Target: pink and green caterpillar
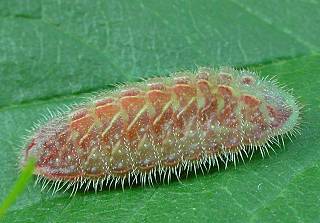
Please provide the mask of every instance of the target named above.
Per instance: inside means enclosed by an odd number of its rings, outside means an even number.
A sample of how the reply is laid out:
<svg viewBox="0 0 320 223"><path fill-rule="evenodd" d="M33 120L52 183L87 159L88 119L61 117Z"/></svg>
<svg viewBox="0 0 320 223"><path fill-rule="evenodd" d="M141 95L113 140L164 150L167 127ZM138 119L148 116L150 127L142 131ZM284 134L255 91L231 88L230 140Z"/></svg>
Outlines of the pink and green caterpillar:
<svg viewBox="0 0 320 223"><path fill-rule="evenodd" d="M24 153L23 164L32 156L36 158L35 173L46 186L49 181L54 192L72 187L72 194L80 188L89 189L91 185L96 191L98 186L119 184L123 187L126 182L130 185L134 183L151 184L157 180L169 181L172 176L180 178L180 174L212 168L222 162L227 166L228 162L234 163L257 150L264 156L273 145L282 143L284 135L293 135L299 132L300 108L294 97L277 85L275 81L259 78L255 73L244 70L237 70L230 68L212 69L202 68L194 73L190 72L176 73L166 78L154 78L141 82L124 86L112 92L105 93L93 98L88 102L74 107L69 111L56 116L35 130L28 140Z"/></svg>

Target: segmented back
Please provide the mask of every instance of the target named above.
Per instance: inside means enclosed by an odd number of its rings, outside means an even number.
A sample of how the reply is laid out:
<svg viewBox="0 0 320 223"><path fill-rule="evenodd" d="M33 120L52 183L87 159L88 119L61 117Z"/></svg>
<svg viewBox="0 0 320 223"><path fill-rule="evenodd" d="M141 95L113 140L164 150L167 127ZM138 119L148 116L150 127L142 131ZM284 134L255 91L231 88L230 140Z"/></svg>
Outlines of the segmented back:
<svg viewBox="0 0 320 223"><path fill-rule="evenodd" d="M139 177L144 184L147 176L150 181L156 175L167 175L168 180L172 172L179 177L182 168L188 172L190 168L196 169L202 166L210 167L217 163L218 157L225 162L231 161L235 162L237 156L249 149L254 149L259 147L262 152L267 150L270 141L279 135L295 131L298 122L299 108L291 95L277 87L273 81L262 80L252 72L234 70L230 68L216 70L210 69L200 69L196 74L188 73L179 73L163 79L153 79L116 91L111 94L93 100L68 114L50 121L36 132L26 150L25 160L31 155L38 157L37 165L35 173L48 179L58 181L68 180L72 182L90 182L108 180L123 181L134 176L136 182Z"/></svg>

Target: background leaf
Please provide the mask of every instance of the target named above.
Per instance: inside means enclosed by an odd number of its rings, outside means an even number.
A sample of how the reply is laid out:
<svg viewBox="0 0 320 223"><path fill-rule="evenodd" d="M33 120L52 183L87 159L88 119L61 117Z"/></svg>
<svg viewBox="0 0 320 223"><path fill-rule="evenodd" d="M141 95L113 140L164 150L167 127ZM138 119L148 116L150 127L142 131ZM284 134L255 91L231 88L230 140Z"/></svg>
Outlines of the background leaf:
<svg viewBox="0 0 320 223"><path fill-rule="evenodd" d="M21 150L21 138L32 125L49 108L54 108L81 100L83 94L107 88L116 83L124 81L132 81L155 74L164 75L174 71L204 66L232 65L238 67L249 67L263 75L276 74L280 82L290 87L305 107L303 117L303 133L292 142L287 142L286 148L264 159L257 155L249 162L220 171L214 170L208 174L165 185L160 184L150 188L136 187L131 189L104 191L97 193L78 194L71 198L66 194L59 193L53 196L49 193L40 193L40 186L35 187L29 186L27 190L9 210L4 221L9 222L176 222L315 222L319 221L320 186L320 159L319 140L320 100L319 96L320 50L320 1L208 1L104 1L8 0L0 2L0 163L2 169L0 175L0 201L6 196L18 176L18 157Z"/></svg>

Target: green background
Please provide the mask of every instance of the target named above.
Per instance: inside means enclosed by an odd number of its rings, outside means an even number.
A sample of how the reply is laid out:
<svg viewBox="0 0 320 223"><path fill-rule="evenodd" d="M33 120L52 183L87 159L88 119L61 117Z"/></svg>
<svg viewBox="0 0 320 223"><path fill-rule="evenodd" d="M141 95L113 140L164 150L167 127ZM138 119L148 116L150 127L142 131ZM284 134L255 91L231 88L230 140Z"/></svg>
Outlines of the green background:
<svg viewBox="0 0 320 223"><path fill-rule="evenodd" d="M279 82L291 88L305 107L303 111L302 135L297 136L292 142L288 141L285 149L277 149L277 153L263 159L258 154L245 164L239 163L235 169L232 165L226 170L213 170L207 174L164 185L160 184L153 187L137 187L124 190L106 190L96 193L78 194L70 199L68 193L52 194L40 191L40 186L33 187L31 182L23 194L9 210L3 222L221 222L320 222L320 98L319 94L320 78L320 2L296 0L288 1L269 0L257 1L252 0L232 1L157 1L88 1L31 0L21 1L1 0L0 6L0 202L7 195L18 176L17 164L22 142L21 138L31 126L47 112L47 108L53 109L79 100L88 93L108 88L116 83L137 80L142 77L167 74L184 69L194 69L198 66L209 66L230 65L238 67L246 67L259 72L262 76L277 75Z"/></svg>

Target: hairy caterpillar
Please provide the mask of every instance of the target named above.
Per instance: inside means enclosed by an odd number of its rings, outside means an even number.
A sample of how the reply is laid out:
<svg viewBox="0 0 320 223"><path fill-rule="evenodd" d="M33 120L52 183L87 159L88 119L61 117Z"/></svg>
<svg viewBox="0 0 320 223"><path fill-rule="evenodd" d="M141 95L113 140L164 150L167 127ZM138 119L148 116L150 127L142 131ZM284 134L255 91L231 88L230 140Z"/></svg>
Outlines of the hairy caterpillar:
<svg viewBox="0 0 320 223"><path fill-rule="evenodd" d="M168 182L173 175L179 179L181 172L186 172L207 169L219 164L219 160L227 165L229 161L234 163L258 149L264 157L273 143L280 144L284 135L293 135L299 131L300 108L293 96L283 89L273 80L262 79L252 72L227 68L214 69L202 68L194 73L190 72L176 73L166 78L153 78L139 83L126 85L115 91L107 92L92 98L86 103L71 108L71 110L55 116L44 124L36 128L29 138L25 148L22 163L26 162L30 156L36 157L36 168L34 174L38 175L37 181L42 181L44 189L50 181L54 192L64 189L72 188L72 195L80 188L87 190L92 186L96 191L99 185L123 185L126 181L130 185L134 183L151 184L158 179Z"/></svg>

